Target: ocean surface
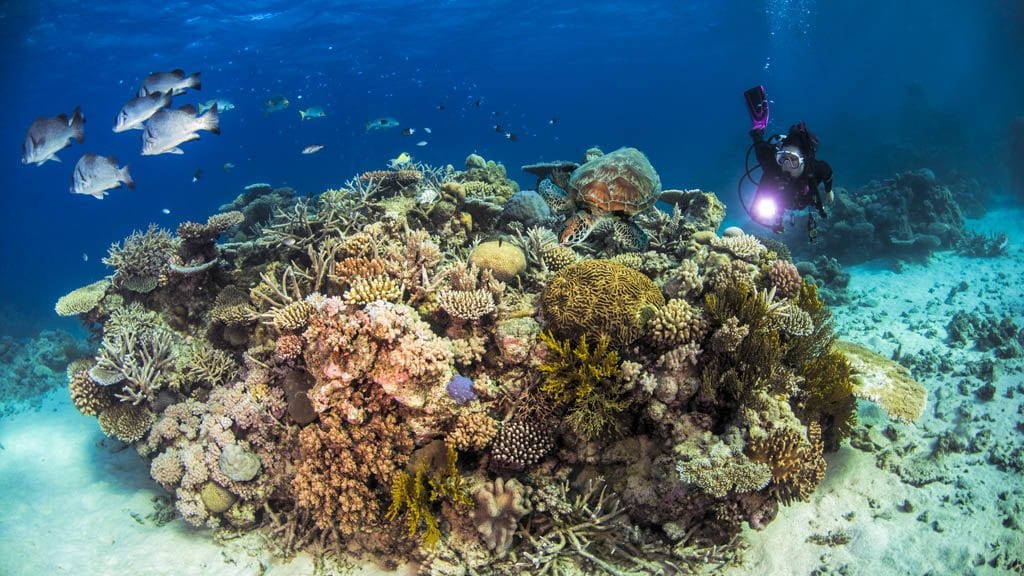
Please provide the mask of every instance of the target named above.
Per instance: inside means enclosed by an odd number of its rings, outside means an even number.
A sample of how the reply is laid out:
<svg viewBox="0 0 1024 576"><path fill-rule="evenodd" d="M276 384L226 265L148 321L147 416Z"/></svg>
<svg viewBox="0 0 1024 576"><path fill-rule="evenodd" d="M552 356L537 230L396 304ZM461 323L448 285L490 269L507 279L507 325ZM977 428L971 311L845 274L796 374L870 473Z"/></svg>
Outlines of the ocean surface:
<svg viewBox="0 0 1024 576"><path fill-rule="evenodd" d="M1010 146L1014 120L1024 114L1024 5L1015 1L760 0L607 2L326 1L146 2L18 0L0 5L0 65L6 85L0 93L0 277L0 401L0 501L9 516L0 526L0 574L164 573L151 565L119 562L73 538L48 560L42 542L65 529L56 503L39 509L16 504L25 483L50 487L69 508L83 489L80 531L115 527L136 558L176 544L213 568L188 573L288 574L323 568L305 555L289 568L254 544L225 553L260 561L223 564L212 535L176 520L160 527L142 520L163 489L148 478L148 465L130 450L122 452L67 400L65 364L96 353L100 339L73 317L58 317L53 308L59 297L115 272L103 262L111 245L152 224L173 231L183 221L203 222L254 183L293 188L298 197L317 195L407 153L416 162L462 170L470 153L503 164L520 189L533 189L537 180L519 167L554 160L581 162L587 148L637 147L657 170L663 189L712 191L728 208L721 230L733 224L760 236L773 236L742 210L737 193L751 141L743 90L763 84L771 103L770 135L803 120L820 140L817 156L831 163L842 199L831 221L818 221L825 242L808 243L802 219L783 240L798 258L822 268L831 256L846 282L824 282L840 338L853 340L906 365L929 392L927 414L915 428L891 425L879 410L861 407L860 433L829 460L829 476L811 501L784 508L767 532L751 532L748 564L728 569L748 574L1019 574L1024 571L1021 349L1024 345L1021 208L1024 190L1014 191L1010 171L1024 161ZM974 255L939 230L899 239L895 246L935 244L921 252L856 251L853 216L858 190L926 169L934 190L947 186L963 211L962 230L996 239L997 249ZM233 105L220 113L220 131L181 145L183 154L141 155L142 131L112 132L116 116L149 73L175 69L201 73L202 87L174 97L174 107L220 99ZM23 165L18 149L35 119L71 113L78 106L85 117L85 139L56 153L62 161ZM112 156L130 168L136 189L114 188L104 200L70 192L75 164L84 153ZM936 471L911 473L881 455L886 441L935 464L941 452L955 454ZM974 333L951 343L951 318L960 311L975 314ZM793 566L772 558L788 531L804 538L789 549ZM961 533L957 518L974 515L991 524ZM929 561L927 548L946 538L962 541ZM816 549L806 541L842 532L847 540ZM874 499L860 484L897 487ZM885 542L894 542L926 568L919 570ZM956 447L977 434L995 438L988 444ZM378 118L395 119L396 128L367 129ZM289 107L269 112L267 101L285 96ZM40 434L63 440L50 456ZM324 117L302 119L298 111L321 107ZM964 503L975 490L985 491L973 506ZM1002 339L979 343L983 333Z"/></svg>

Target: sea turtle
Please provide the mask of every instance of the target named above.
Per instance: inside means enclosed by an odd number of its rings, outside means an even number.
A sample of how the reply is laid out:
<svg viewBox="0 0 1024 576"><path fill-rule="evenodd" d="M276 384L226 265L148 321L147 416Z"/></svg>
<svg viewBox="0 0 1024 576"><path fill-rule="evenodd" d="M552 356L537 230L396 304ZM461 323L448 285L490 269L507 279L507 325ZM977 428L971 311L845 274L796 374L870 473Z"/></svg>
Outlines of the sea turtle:
<svg viewBox="0 0 1024 576"><path fill-rule="evenodd" d="M560 239L563 244L574 244L582 242L597 230L611 232L614 239L623 246L637 250L646 250L647 236L630 218L652 207L657 200L661 190L660 178L645 156L635 148L622 148L585 163L573 172L569 184L569 195L577 210L565 223Z"/></svg>

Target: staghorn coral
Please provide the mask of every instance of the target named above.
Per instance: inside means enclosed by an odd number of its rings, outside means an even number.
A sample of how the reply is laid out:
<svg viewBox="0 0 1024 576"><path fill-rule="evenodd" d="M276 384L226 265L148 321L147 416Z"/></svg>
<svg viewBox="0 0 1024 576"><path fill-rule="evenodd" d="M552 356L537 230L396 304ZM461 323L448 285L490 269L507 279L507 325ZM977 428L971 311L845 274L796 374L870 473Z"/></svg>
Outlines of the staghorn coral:
<svg viewBox="0 0 1024 576"><path fill-rule="evenodd" d="M484 542L497 559L505 557L510 549L521 519L532 511L527 488L515 479L507 479L498 478L482 485L476 492L474 496L476 504L473 514L474 523Z"/></svg>
<svg viewBox="0 0 1024 576"><path fill-rule="evenodd" d="M503 282L510 282L525 271L527 265L525 253L513 243L499 240L495 241L483 242L473 248L468 257L468 262L482 269L490 270L496 279Z"/></svg>
<svg viewBox="0 0 1024 576"><path fill-rule="evenodd" d="M96 365L90 370L90 375L97 383L105 386L122 385L120 391L114 395L123 401L137 405L153 401L160 390L170 385L173 380L175 334L165 327L152 328L127 326L123 331L105 335Z"/></svg>
<svg viewBox="0 0 1024 576"><path fill-rule="evenodd" d="M149 408L142 406L137 406L126 403L114 403L99 414L98 419L100 427L104 434L127 443L134 443L142 439L149 430L153 421L153 415Z"/></svg>
<svg viewBox="0 0 1024 576"><path fill-rule="evenodd" d="M197 387L213 388L224 384L235 377L239 371L239 366L231 355L215 347L208 341L204 339L195 339L180 350L176 360L176 366L172 382L174 387L181 391L186 392L190 391Z"/></svg>
<svg viewBox="0 0 1024 576"><path fill-rule="evenodd" d="M245 219L245 215L241 211L234 210L210 216L204 224L193 222L184 222L179 225L176 232L177 236L187 243L199 245L215 242L220 235L234 226L242 223Z"/></svg>
<svg viewBox="0 0 1024 576"><path fill-rule="evenodd" d="M658 308L665 304L663 296L655 284L643 274L620 264L607 260L585 260L566 267L553 276L544 290L542 297L545 317L551 330L559 337L575 339L586 334L595 339L607 334L611 345L618 347L630 344L641 336L646 319Z"/></svg>
<svg viewBox="0 0 1024 576"><path fill-rule="evenodd" d="M135 231L124 240L123 244L113 243L108 251L108 256L103 259L103 263L115 269L113 283L115 287L122 287L139 292L149 292L157 286L160 277L168 272L171 258L176 255L179 241L171 236L169 231L158 228L155 224L151 224L145 233Z"/></svg>
<svg viewBox="0 0 1024 576"><path fill-rule="evenodd" d="M103 299L110 284L108 280L104 279L82 287L78 288L58 299L55 308L56 313L61 316L70 316L84 314L88 313L97 307Z"/></svg>
<svg viewBox="0 0 1024 576"><path fill-rule="evenodd" d="M788 503L794 500L806 500L824 477L826 464L822 454L821 427L816 423L811 423L808 427L806 440L800 431L788 427L772 431L766 438L755 438L748 443L747 454L752 462L766 464L771 470L772 483L769 488L776 499L783 503Z"/></svg>
<svg viewBox="0 0 1024 576"><path fill-rule="evenodd" d="M452 317L459 320L477 320L495 310L494 296L487 290L479 289L477 290L441 290L436 297L439 306Z"/></svg>
<svg viewBox="0 0 1024 576"><path fill-rule="evenodd" d="M656 309L648 321L645 328L652 343L661 348L673 348L691 341L700 341L707 326L701 309L682 299L670 299L666 305Z"/></svg>

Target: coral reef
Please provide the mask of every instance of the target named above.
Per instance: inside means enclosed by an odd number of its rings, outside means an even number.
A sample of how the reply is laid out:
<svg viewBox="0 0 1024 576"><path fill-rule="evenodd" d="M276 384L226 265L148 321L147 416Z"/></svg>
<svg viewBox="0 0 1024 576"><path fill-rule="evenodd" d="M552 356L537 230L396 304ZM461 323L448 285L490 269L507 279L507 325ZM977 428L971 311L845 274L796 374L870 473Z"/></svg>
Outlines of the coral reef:
<svg viewBox="0 0 1024 576"><path fill-rule="evenodd" d="M322 561L372 557L388 568L415 559L424 574L676 574L740 560L742 527L764 528L781 505L808 497L825 474L824 455L853 434L855 397L874 399L897 420L912 421L923 410L924 390L893 365L838 341L818 286L837 286L842 272L833 261L794 264L780 245L734 231L717 235L726 208L713 194L698 190L661 190L660 178L640 151L624 149L608 154L588 150L583 166L561 162L526 167L538 177L537 192L521 192L500 164L470 154L462 170L410 163L353 177L341 187L310 196L257 183L203 224L184 222L172 233L152 226L111 247L113 278L62 299L58 312L77 315L101 340L98 349L63 356L57 370L79 412L96 417L103 432L134 446L187 523L227 531L263 531L278 555L310 550ZM937 185L920 175L878 187L907 194L907 210L939 209L940 222L957 223L946 194L923 200ZM926 233L946 243L958 237L955 229L903 229L895 219L885 232L901 242ZM963 318L950 326L950 336L981 344L992 330ZM557 231L569 215L586 228L585 242L559 243ZM0 361L12 345L0 339Z"/></svg>

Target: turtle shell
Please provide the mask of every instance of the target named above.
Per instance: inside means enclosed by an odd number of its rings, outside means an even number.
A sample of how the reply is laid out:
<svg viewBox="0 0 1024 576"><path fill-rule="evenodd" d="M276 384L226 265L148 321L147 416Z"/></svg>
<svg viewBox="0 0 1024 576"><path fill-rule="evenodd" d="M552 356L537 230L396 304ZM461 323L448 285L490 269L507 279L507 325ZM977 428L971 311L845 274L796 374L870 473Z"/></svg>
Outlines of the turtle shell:
<svg viewBox="0 0 1024 576"><path fill-rule="evenodd" d="M631 216L647 209L654 205L661 190L660 178L644 154L633 148L622 148L583 164L573 172L569 183L571 196L579 209L595 213L611 213Z"/></svg>

